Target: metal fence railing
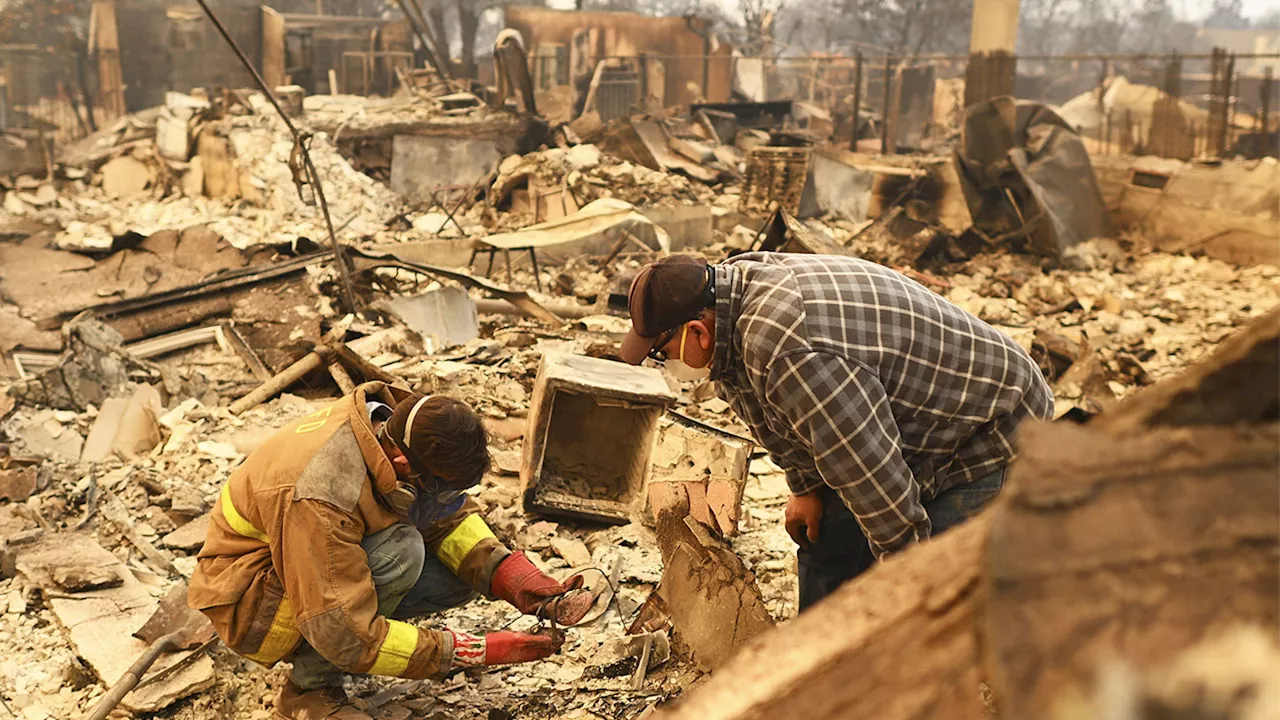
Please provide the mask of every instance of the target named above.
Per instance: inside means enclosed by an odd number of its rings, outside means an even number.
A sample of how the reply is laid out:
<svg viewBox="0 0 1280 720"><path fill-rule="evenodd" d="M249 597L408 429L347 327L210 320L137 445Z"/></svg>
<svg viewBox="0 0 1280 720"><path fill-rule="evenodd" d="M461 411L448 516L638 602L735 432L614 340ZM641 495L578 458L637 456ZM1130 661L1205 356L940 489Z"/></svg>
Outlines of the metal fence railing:
<svg viewBox="0 0 1280 720"><path fill-rule="evenodd" d="M69 54L60 54L41 48L22 46L0 46L0 130L40 132L60 143L71 142L87 135L90 130L87 112L77 80L75 57Z"/></svg>
<svg viewBox="0 0 1280 720"><path fill-rule="evenodd" d="M1180 158L1277 155L1276 127L1280 125L1280 87L1273 67L1280 64L1280 56L1215 53L1179 55L1118 55L1026 56L1014 59L1014 96L1055 106L1099 153L1141 153ZM823 115L834 138L851 141L855 122L863 139L881 137L881 149L892 152L896 147L924 149L957 133L963 117L967 58L956 56L923 56L911 58L866 54L859 57L730 57L732 83L701 89L711 102L724 102L732 90L741 98L763 102L786 100L803 102L805 116ZM641 68L647 63L666 64L669 79L673 68L727 60L723 56L666 58L654 55L631 58L608 58L606 62L625 68ZM530 58L541 87L568 83L567 58L544 55ZM668 91L665 105L674 105Z"/></svg>

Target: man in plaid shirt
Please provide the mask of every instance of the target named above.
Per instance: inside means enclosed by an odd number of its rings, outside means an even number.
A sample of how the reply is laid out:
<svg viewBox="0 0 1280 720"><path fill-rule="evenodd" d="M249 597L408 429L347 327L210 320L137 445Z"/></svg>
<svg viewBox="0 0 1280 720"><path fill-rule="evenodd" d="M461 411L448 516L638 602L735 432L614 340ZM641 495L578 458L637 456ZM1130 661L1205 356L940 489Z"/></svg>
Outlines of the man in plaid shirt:
<svg viewBox="0 0 1280 720"><path fill-rule="evenodd" d="M786 509L786 528L799 546L800 606L803 610L886 555L937 534L974 514L1000 491L1018 425L1025 419L1052 417L1053 396L1036 363L1009 337L906 277L874 263L854 258L797 254L750 253L713 267L692 255L674 255L643 268L630 286L629 303L633 326L622 346L622 359L636 365L648 357L662 362L679 377L707 376L717 381L721 394L784 471L793 494Z"/></svg>

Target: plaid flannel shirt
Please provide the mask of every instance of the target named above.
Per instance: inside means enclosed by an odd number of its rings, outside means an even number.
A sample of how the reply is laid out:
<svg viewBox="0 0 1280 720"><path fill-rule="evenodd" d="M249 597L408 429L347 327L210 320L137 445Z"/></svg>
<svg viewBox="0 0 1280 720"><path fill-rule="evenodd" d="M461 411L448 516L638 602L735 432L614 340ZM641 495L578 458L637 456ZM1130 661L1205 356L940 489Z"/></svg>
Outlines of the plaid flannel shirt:
<svg viewBox="0 0 1280 720"><path fill-rule="evenodd" d="M948 489L980 478L1003 467L1014 454L1012 443L1017 426L1025 419L1052 417L1053 396L1036 363L1012 339L915 282L885 267L855 258L793 254L750 253L716 266L716 341L712 373L720 393L785 472L792 492L805 493L825 484L833 488L856 517L877 557L930 537L931 524L922 504Z"/></svg>

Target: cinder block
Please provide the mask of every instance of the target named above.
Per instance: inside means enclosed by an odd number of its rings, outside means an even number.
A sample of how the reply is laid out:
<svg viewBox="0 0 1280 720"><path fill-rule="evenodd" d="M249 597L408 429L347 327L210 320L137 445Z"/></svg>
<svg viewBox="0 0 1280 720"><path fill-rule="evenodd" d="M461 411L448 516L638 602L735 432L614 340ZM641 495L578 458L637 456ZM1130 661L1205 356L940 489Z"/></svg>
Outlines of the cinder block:
<svg viewBox="0 0 1280 720"><path fill-rule="evenodd" d="M651 477L649 482L647 522L655 522L659 513L666 510L688 515L726 536L738 534L742 498L754 444L752 440L697 421L676 413L669 413L659 421L657 445L653 455Z"/></svg>
<svg viewBox="0 0 1280 720"><path fill-rule="evenodd" d="M642 513L646 500L645 489L659 420L674 397L660 371L591 357L549 353L541 361L530 408L521 471L524 508L532 513L623 524Z"/></svg>

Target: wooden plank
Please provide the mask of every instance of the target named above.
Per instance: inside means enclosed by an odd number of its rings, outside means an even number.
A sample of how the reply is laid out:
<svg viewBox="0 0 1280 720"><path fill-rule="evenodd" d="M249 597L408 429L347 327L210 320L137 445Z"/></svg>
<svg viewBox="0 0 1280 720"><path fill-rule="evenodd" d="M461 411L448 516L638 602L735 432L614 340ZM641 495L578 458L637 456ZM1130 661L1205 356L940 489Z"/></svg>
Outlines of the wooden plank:
<svg viewBox="0 0 1280 720"><path fill-rule="evenodd" d="M1233 625L1260 625L1274 638L1280 624L1275 590L1280 584L1280 497L1276 490L1276 467L1280 465L1280 426L1163 428L1120 438L1093 427L1059 424L1024 427L1021 431L1022 453L1011 474L1008 500L994 517L987 543L981 645L1001 716L1023 718L1051 717L1065 699L1092 697L1095 671L1110 658L1120 657L1141 671Z"/></svg>
<svg viewBox="0 0 1280 720"><path fill-rule="evenodd" d="M126 509L121 501L108 491L101 500L100 507L103 517L115 524L127 540L136 547L145 559L149 561L172 577L178 577L183 574L175 567L169 557L159 550L148 540L136 531Z"/></svg>
<svg viewBox="0 0 1280 720"><path fill-rule="evenodd" d="M224 322L219 327L223 344L242 359L257 380L264 382L272 378L272 373L267 369L258 355L248 344L235 326L230 322Z"/></svg>
<svg viewBox="0 0 1280 720"><path fill-rule="evenodd" d="M286 20L280 13L265 5L261 5L262 17L262 75L268 86L274 88L288 84L286 75L285 46Z"/></svg>
<svg viewBox="0 0 1280 720"><path fill-rule="evenodd" d="M123 79L121 67L115 0L94 0L91 12L91 24L94 28L93 41L98 58L100 102L106 115L105 119L110 120L124 115L126 111Z"/></svg>
<svg viewBox="0 0 1280 720"><path fill-rule="evenodd" d="M655 713L652 720L764 720L802 716L808 720L833 720L846 718L983 720L987 715L981 695L975 623L981 553L991 518L990 511L945 535L941 541L921 545L876 567L805 614L749 644L714 673L703 685L685 695L676 709Z"/></svg>

